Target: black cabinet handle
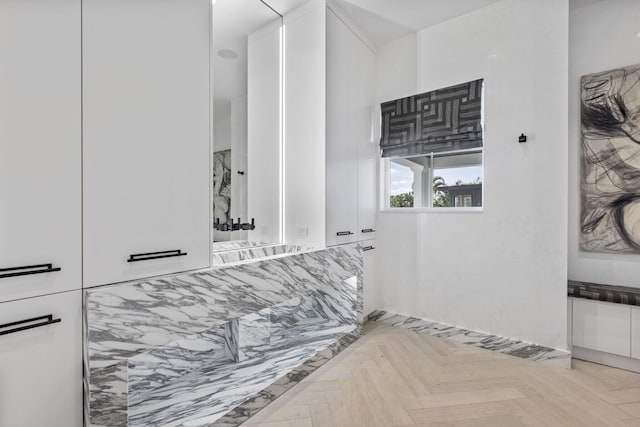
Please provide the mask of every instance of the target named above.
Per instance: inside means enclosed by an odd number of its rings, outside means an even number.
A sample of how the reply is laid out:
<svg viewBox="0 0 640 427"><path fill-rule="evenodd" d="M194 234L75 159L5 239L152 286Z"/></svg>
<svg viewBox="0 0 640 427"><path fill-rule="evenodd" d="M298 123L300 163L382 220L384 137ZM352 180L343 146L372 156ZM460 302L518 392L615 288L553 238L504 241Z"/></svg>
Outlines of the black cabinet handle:
<svg viewBox="0 0 640 427"><path fill-rule="evenodd" d="M375 232L375 230L370 228L366 228L368 229L362 229L361 232L364 233L370 233Z"/></svg>
<svg viewBox="0 0 640 427"><path fill-rule="evenodd" d="M336 235L339 236L353 235L354 234L350 231L343 231L341 232L337 232Z"/></svg>
<svg viewBox="0 0 640 427"><path fill-rule="evenodd" d="M362 248L363 251L368 251L373 250L376 248L373 246L367 246Z"/></svg>
<svg viewBox="0 0 640 427"><path fill-rule="evenodd" d="M178 250L162 251L158 252L144 253L136 254L132 254L126 262L135 262L163 258L182 256L186 256L187 254L186 252L182 252L179 248Z"/></svg>
<svg viewBox="0 0 640 427"><path fill-rule="evenodd" d="M62 318L54 319L50 313L49 315L42 316L10 323L0 325L0 335L5 335L22 331L39 327L61 322ZM45 320L44 322L34 323L34 322ZM24 326L17 326L22 325Z"/></svg>
<svg viewBox="0 0 640 427"><path fill-rule="evenodd" d="M57 271L61 271L61 267L53 267L52 264L42 264L40 265L26 266L20 267L6 268L0 269L0 278L5 278L19 276L38 274L53 272Z"/></svg>

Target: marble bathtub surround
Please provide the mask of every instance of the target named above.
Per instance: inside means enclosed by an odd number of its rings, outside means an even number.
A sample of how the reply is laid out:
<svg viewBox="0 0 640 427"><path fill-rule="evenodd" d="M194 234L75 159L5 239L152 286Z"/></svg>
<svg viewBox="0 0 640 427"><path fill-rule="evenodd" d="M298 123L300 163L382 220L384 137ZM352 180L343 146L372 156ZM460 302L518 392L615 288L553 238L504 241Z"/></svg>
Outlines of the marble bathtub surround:
<svg viewBox="0 0 640 427"><path fill-rule="evenodd" d="M173 420L191 417L194 421L202 416L210 422L268 386L358 326L357 313L362 310L362 259L358 246L350 245L297 254L193 273L85 290L87 346L85 350L88 393L87 410L91 425L144 425L147 416L156 413ZM195 389L198 396L195 403L188 398ZM231 392L238 385L238 393Z"/></svg>
<svg viewBox="0 0 640 427"><path fill-rule="evenodd" d="M448 325L407 316L376 310L367 319L391 326L396 326L446 339L521 358L566 368L571 368L571 354L568 352L489 334L463 329Z"/></svg>
<svg viewBox="0 0 640 427"><path fill-rule="evenodd" d="M260 259L269 258L279 256L285 256L289 254L313 250L313 248L309 247L294 245L271 245L267 246L242 248L216 252L212 254L212 266L240 263Z"/></svg>
<svg viewBox="0 0 640 427"><path fill-rule="evenodd" d="M355 341L362 333L362 329L360 326L351 333L345 334L338 340L277 380L266 388L240 404L210 425L210 427L236 427L240 425L301 381L310 374L342 351Z"/></svg>
<svg viewBox="0 0 640 427"><path fill-rule="evenodd" d="M272 243L259 241L241 240L232 240L230 241L221 241L212 243L212 253L221 252L247 248L266 246L275 245Z"/></svg>

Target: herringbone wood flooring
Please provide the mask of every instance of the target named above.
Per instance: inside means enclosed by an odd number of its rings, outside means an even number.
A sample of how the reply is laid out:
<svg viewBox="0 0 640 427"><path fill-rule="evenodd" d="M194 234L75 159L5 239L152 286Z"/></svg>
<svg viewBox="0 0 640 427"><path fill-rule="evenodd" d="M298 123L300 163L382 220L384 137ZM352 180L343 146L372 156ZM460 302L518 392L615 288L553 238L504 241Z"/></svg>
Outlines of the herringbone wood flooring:
<svg viewBox="0 0 640 427"><path fill-rule="evenodd" d="M369 322L366 326L364 336L245 423L244 427L326 426L353 427L360 426L640 426L640 374L633 373L586 362L574 361L573 370L552 367L410 331Z"/></svg>

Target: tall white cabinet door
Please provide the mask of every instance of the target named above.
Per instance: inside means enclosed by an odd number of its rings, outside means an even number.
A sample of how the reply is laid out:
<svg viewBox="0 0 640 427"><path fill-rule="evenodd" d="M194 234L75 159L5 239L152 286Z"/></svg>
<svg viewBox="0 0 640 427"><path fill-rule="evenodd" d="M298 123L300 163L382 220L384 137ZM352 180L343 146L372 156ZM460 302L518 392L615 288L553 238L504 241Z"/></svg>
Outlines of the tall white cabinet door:
<svg viewBox="0 0 640 427"><path fill-rule="evenodd" d="M356 105L357 91L357 38L331 11L327 9L327 35L326 58L327 64L326 87L326 226L327 233L326 242L328 246L356 241L358 236L357 223L357 178L358 174L357 167L358 148L355 139L357 135L357 109Z"/></svg>
<svg viewBox="0 0 640 427"><path fill-rule="evenodd" d="M84 217L84 285L92 286L209 266L210 190L209 185L210 143L209 76L210 0L83 0L83 141L84 173L83 201ZM130 256L157 252L170 257Z"/></svg>
<svg viewBox="0 0 640 427"><path fill-rule="evenodd" d="M75 290L58 294L0 303L0 426L17 427L49 426L82 427L82 339L81 290Z"/></svg>
<svg viewBox="0 0 640 427"><path fill-rule="evenodd" d="M357 52L357 66L358 74L357 87L358 91L356 100L357 110L357 132L358 162L357 166L358 174L357 185L358 225L358 232L359 240L375 238L375 227L377 207L377 165L378 159L377 150L378 144L375 138L376 133L374 129L375 79L376 62L375 55L364 43L359 42Z"/></svg>
<svg viewBox="0 0 640 427"><path fill-rule="evenodd" d="M0 0L0 302L79 288L81 283L81 111L80 0ZM38 266L29 270L21 267ZM39 274L14 275L35 272Z"/></svg>

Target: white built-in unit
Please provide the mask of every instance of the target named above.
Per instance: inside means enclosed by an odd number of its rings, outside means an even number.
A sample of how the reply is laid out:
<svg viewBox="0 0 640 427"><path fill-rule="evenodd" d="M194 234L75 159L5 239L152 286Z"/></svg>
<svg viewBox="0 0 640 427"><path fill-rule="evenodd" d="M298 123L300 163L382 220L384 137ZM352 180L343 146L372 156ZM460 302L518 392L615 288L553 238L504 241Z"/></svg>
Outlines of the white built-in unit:
<svg viewBox="0 0 640 427"><path fill-rule="evenodd" d="M640 308L636 307L631 307L631 357L640 360Z"/></svg>
<svg viewBox="0 0 640 427"><path fill-rule="evenodd" d="M613 303L576 298L569 298L571 321L570 329L572 355L576 358L640 372L640 309L626 304Z"/></svg>
<svg viewBox="0 0 640 427"><path fill-rule="evenodd" d="M329 246L359 242L360 247L369 249L364 252L364 315L378 307L374 272L375 227L377 208L377 172L378 152L375 127L375 76L376 64L374 46L358 28L333 2L312 1L285 15L284 99L285 103L283 172L284 176L284 243L291 244Z"/></svg>
<svg viewBox="0 0 640 427"><path fill-rule="evenodd" d="M82 427L82 298L80 289L62 293L0 303L0 426L14 427L51 426Z"/></svg>
<svg viewBox="0 0 640 427"><path fill-rule="evenodd" d="M83 5L83 141L84 285L93 286L206 267L210 265L209 169L210 157L210 86L209 63L210 0L135 0L84 0Z"/></svg>
<svg viewBox="0 0 640 427"><path fill-rule="evenodd" d="M326 187L327 194L326 215L326 243L330 246L374 237L376 202L376 142L373 135L373 117L375 74L375 53L359 37L331 8L327 8L326 24L327 28L326 63Z"/></svg>
<svg viewBox="0 0 640 427"><path fill-rule="evenodd" d="M29 2L17 0L3 0L0 5L0 278L0 302L77 289L81 287L81 193L80 10L79 2L74 0L36 0ZM36 271L40 273L6 277L12 274L32 273Z"/></svg>
<svg viewBox="0 0 640 427"><path fill-rule="evenodd" d="M375 74L375 53L366 37L345 16L334 3L310 2L285 16L285 150L284 163L285 185L285 243L331 246L375 238L376 200L377 143L374 136Z"/></svg>
<svg viewBox="0 0 640 427"><path fill-rule="evenodd" d="M28 426L43 425L77 427L82 426L81 275L81 109L80 0L1 0L0 5L0 426Z"/></svg>
<svg viewBox="0 0 640 427"><path fill-rule="evenodd" d="M363 269L364 273L363 282L364 287L363 292L363 311L362 313L365 319L373 311L382 307L382 303L377 286L375 286L376 282L375 244L375 240L365 240L360 242L363 259Z"/></svg>

